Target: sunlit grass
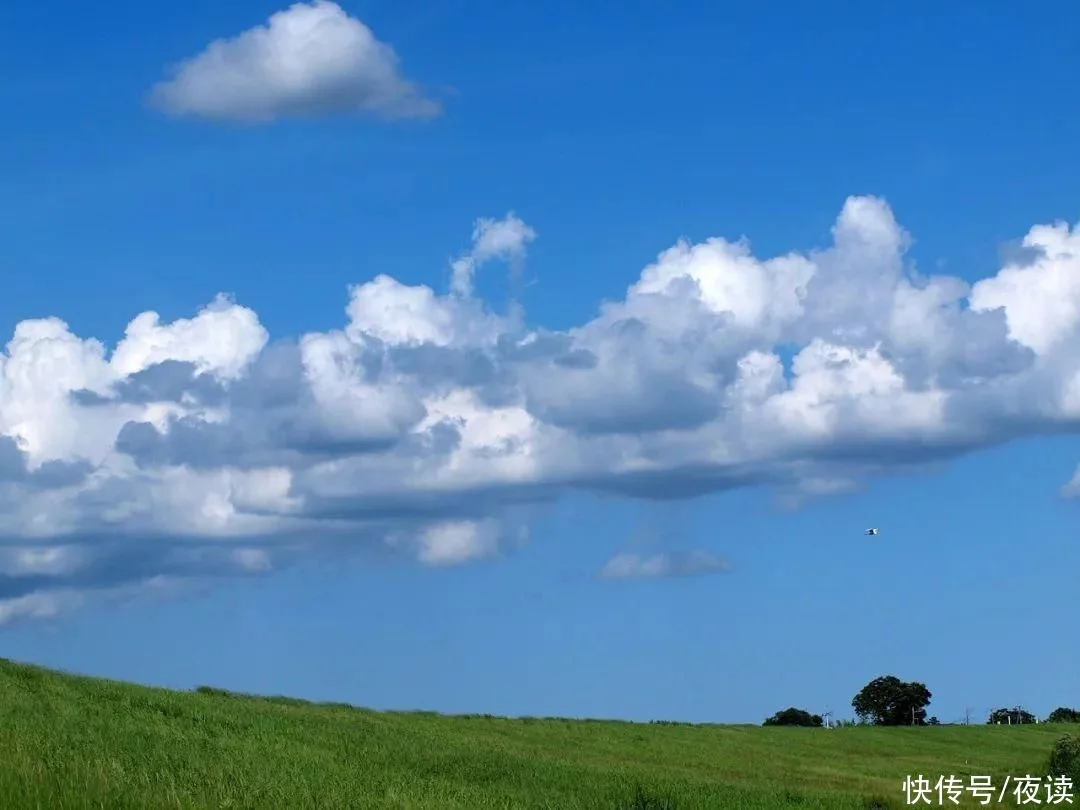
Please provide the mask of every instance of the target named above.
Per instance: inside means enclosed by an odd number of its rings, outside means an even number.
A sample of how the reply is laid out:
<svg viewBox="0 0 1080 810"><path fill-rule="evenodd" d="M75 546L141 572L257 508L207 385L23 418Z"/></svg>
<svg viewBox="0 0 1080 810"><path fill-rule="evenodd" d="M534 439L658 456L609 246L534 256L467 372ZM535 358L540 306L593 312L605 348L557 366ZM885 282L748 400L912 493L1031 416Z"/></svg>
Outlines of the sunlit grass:
<svg viewBox="0 0 1080 810"><path fill-rule="evenodd" d="M722 808L903 808L902 781L906 775L991 775L997 784L1007 775L1044 775L1050 747L1069 728L1060 725L821 729L659 724L381 712L288 699L241 696L217 690L178 692L56 673L0 659L0 808L382 808L464 809L505 808L681 810Z"/></svg>

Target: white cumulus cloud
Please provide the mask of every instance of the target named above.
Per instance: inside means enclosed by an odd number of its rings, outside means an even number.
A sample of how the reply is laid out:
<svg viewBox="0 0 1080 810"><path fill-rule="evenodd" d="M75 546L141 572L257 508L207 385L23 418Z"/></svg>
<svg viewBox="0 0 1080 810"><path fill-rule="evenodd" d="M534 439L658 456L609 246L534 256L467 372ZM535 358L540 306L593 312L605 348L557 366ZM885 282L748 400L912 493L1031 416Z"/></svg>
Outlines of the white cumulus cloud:
<svg viewBox="0 0 1080 810"><path fill-rule="evenodd" d="M499 314L474 294L471 275L483 261L521 262L536 232L517 216L479 220L447 290L407 285L384 275L345 290L340 328L272 339L253 310L221 297L189 317L165 324L154 312L136 314L116 347L76 335L57 317L20 322L0 356L0 620L54 615L94 599L132 598L197 583L266 575L308 555L362 546L441 567L497 556L526 537L530 515L570 490L613 493L632 498L673 499L751 486L770 487L787 504L857 490L867 479L1029 436L1080 430L1080 229L1057 223L1032 227L1019 254L973 285L953 276L921 276L906 255L910 239L881 198L852 196L841 208L828 246L759 258L745 239L677 242L631 276L623 299L602 304L592 319L564 331L529 324L522 310ZM666 576L723 568L724 563L701 552L616 557L604 576ZM1066 494L1080 493L1079 477L1063 487Z"/></svg>
<svg viewBox="0 0 1080 810"><path fill-rule="evenodd" d="M391 46L379 41L368 27L329 0L316 0L310 3L296 3L272 15L266 23L247 30L232 38L215 40L200 53L173 67L169 78L152 88L151 102L173 114L232 121L263 122L280 118L348 113L367 113L386 118L428 118L440 113L440 104L425 97L419 88L401 75L398 58Z"/></svg>

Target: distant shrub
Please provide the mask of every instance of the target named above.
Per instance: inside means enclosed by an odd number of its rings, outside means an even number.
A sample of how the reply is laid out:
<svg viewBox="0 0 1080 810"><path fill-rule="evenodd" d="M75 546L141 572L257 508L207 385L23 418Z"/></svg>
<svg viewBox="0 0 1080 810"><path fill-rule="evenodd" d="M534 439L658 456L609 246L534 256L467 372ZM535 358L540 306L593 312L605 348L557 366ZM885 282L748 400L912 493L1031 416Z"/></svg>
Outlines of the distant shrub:
<svg viewBox="0 0 1080 810"><path fill-rule="evenodd" d="M210 686L201 685L196 687L195 692L199 694L210 695L221 697L235 697L235 694L228 690Z"/></svg>
<svg viewBox="0 0 1080 810"><path fill-rule="evenodd" d="M322 702L317 705L323 708L330 709L354 711L359 711L357 707L349 703L336 701L338 702Z"/></svg>
<svg viewBox="0 0 1080 810"><path fill-rule="evenodd" d="M1080 723L1080 710L1063 707L1058 707L1051 712L1045 722L1074 723Z"/></svg>
<svg viewBox="0 0 1080 810"><path fill-rule="evenodd" d="M308 706L313 705L311 701L304 699L281 695L272 695L268 696L259 696L260 699L270 703L292 706Z"/></svg>
<svg viewBox="0 0 1080 810"><path fill-rule="evenodd" d="M1068 734L1058 739L1051 750L1049 762L1049 775L1054 776L1065 776L1070 778L1074 785L1080 785L1080 737Z"/></svg>
<svg viewBox="0 0 1080 810"><path fill-rule="evenodd" d="M763 726L788 726L819 727L823 725L823 720L821 716L812 714L805 710L790 707L776 713L764 721Z"/></svg>

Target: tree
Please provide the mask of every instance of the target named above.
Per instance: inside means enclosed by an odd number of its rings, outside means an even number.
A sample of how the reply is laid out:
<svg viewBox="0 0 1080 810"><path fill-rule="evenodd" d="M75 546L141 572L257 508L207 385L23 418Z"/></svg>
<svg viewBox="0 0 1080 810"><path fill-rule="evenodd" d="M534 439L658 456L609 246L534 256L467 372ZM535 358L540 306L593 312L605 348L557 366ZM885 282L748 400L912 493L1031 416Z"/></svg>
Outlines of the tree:
<svg viewBox="0 0 1080 810"><path fill-rule="evenodd" d="M1000 708L992 711L987 721L987 724L1030 724L1036 722L1036 718L1032 714L1017 707L1012 709Z"/></svg>
<svg viewBox="0 0 1080 810"><path fill-rule="evenodd" d="M1049 775L1056 777L1064 776L1071 778L1074 784L1080 783L1080 738L1067 734L1056 741L1052 749L1049 764Z"/></svg>
<svg viewBox="0 0 1080 810"><path fill-rule="evenodd" d="M790 707L776 713L764 721L763 725L770 726L790 726L819 727L823 725L823 717L812 714L804 710Z"/></svg>
<svg viewBox="0 0 1080 810"><path fill-rule="evenodd" d="M924 684L917 682L904 682L892 675L876 678L867 684L855 697L852 702L856 715L875 726L926 725L926 707L930 702L932 694Z"/></svg>
<svg viewBox="0 0 1080 810"><path fill-rule="evenodd" d="M1058 707L1051 712L1045 722L1072 723L1080 723L1080 710L1063 707Z"/></svg>

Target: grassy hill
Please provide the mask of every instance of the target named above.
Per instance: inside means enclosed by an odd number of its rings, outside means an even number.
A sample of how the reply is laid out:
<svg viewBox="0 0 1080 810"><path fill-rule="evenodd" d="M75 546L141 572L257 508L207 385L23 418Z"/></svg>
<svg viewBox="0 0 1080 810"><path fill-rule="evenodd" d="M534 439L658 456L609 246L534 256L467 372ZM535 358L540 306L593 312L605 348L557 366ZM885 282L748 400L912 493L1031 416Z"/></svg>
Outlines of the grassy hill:
<svg viewBox="0 0 1080 810"><path fill-rule="evenodd" d="M901 785L905 775L990 775L998 786L1006 776L1043 775L1052 742L1070 728L1058 725L819 729L684 725L379 712L289 699L242 696L215 690L179 692L57 673L0 659L0 808L422 808L429 810L525 808L621 810L723 808L884 808L905 806Z"/></svg>

